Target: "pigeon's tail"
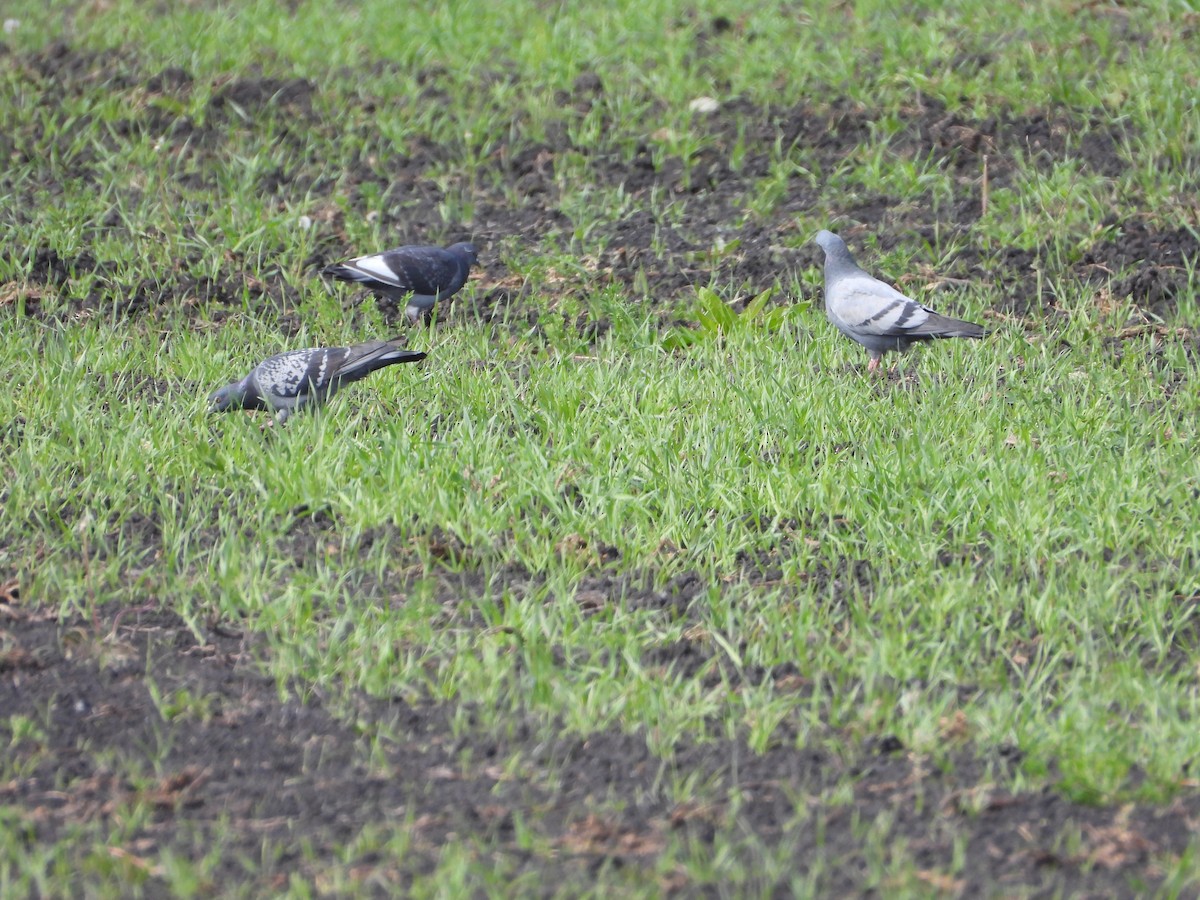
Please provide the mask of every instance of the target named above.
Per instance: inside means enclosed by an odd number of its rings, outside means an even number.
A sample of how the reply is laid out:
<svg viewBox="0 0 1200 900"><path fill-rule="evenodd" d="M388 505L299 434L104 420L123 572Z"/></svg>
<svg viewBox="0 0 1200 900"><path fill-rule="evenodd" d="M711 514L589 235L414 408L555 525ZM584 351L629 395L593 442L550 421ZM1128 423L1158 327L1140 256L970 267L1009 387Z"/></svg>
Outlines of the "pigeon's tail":
<svg viewBox="0 0 1200 900"><path fill-rule="evenodd" d="M345 264L332 264L320 270L322 275L345 281L351 281L363 284L370 288L384 290L395 286L384 283L364 271Z"/></svg>
<svg viewBox="0 0 1200 900"><path fill-rule="evenodd" d="M338 376L344 383L356 381L377 370L394 364L418 362L426 357L426 352L409 350L399 346L397 338L389 341L378 340L367 342L348 348L338 367Z"/></svg>
<svg viewBox="0 0 1200 900"><path fill-rule="evenodd" d="M332 264L324 267L321 271L321 275L342 279L354 279L359 277L359 273L342 264Z"/></svg>
<svg viewBox="0 0 1200 900"><path fill-rule="evenodd" d="M983 327L977 324L937 314L931 314L911 336L929 338L968 338L977 339L985 337L987 333Z"/></svg>
<svg viewBox="0 0 1200 900"><path fill-rule="evenodd" d="M412 363L420 361L426 358L427 353L422 351L398 350L385 354L379 358L379 365L383 366L401 363Z"/></svg>
<svg viewBox="0 0 1200 900"><path fill-rule="evenodd" d="M410 350L399 346L398 339L385 342L387 348L376 357L374 368L379 368L385 366L402 363L413 363L418 362L426 358L427 352Z"/></svg>

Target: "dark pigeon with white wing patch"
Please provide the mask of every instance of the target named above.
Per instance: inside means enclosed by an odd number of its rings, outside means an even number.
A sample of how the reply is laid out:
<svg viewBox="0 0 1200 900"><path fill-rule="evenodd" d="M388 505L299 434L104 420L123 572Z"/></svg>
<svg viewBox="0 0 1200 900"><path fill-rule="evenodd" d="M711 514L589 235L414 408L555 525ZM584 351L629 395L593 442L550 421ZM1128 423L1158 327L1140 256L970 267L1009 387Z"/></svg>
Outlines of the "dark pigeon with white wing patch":
<svg viewBox="0 0 1200 900"><path fill-rule="evenodd" d="M979 325L941 315L875 278L859 267L841 238L825 229L816 235L816 242L825 252L824 277L824 295L827 317L843 334L867 348L870 355L867 372L873 372L879 367L882 354L891 351L903 352L915 342L952 337L983 338L987 332Z"/></svg>
<svg viewBox="0 0 1200 900"><path fill-rule="evenodd" d="M376 340L345 347L303 349L285 352L268 358L255 367L245 378L220 388L210 396L210 411L215 412L233 409L273 410L281 424L295 410L324 403L345 385L359 380L378 369L395 364L421 361L427 353L400 348L398 340L386 341Z"/></svg>
<svg viewBox="0 0 1200 900"><path fill-rule="evenodd" d="M322 270L322 274L341 280L359 283L375 293L397 301L407 298L406 315L412 325L423 318L429 318L437 301L452 296L465 284L472 265L477 263L477 252L474 244L463 242L444 248L433 246L404 246L376 254L358 257L343 263L328 266Z"/></svg>

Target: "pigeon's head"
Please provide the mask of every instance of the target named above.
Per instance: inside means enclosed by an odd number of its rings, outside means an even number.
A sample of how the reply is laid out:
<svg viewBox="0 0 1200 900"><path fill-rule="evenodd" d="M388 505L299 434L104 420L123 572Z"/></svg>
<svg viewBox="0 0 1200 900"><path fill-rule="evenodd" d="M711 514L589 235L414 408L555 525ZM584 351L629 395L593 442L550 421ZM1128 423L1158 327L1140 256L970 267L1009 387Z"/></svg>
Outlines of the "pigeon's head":
<svg viewBox="0 0 1200 900"><path fill-rule="evenodd" d="M239 381L228 384L213 392L209 397L209 413L222 412L232 409L242 409L247 407L248 389L244 381Z"/></svg>
<svg viewBox="0 0 1200 900"><path fill-rule="evenodd" d="M827 230L821 229L815 237L815 241L825 253L827 266L832 266L834 270L857 267L845 243L839 236Z"/></svg>
<svg viewBox="0 0 1200 900"><path fill-rule="evenodd" d="M448 248L450 252L455 253L463 257L472 266L478 263L477 250L474 244L469 242L461 242L452 245Z"/></svg>
<svg viewBox="0 0 1200 900"><path fill-rule="evenodd" d="M827 230L821 229L815 237L815 242L830 256L846 249L844 241L835 234Z"/></svg>

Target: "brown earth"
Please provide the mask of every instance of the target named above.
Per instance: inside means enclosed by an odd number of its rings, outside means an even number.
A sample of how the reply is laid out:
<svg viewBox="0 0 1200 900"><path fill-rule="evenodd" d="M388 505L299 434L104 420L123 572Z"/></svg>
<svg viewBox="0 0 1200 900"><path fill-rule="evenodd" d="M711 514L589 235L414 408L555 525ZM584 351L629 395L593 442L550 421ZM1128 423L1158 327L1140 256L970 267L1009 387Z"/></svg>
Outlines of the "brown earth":
<svg viewBox="0 0 1200 900"><path fill-rule="evenodd" d="M790 847L798 873L825 864L822 885L834 896L867 889L864 822L907 844L931 893L1021 892L1135 896L1163 880L1158 860L1183 853L1200 813L1200 793L1187 792L1167 806L1077 804L1052 788L1012 796L994 785L1022 759L1019 748L975 746L952 719L943 725L949 749L937 760L909 751L892 735L873 735L846 758L796 744L785 722L764 754L751 753L744 736L686 740L655 757L644 735L606 729L585 738L564 736L558 723L527 715L497 734L456 730L465 710L452 705L357 698L356 710L330 710L321 694L297 684L287 702L254 662L264 647L251 636L211 625L200 638L168 610L103 608L94 621L56 617L23 603L18 585L0 585L0 710L39 722L44 733L8 749L14 778L0 786L0 803L16 808L25 841L50 843L79 823L116 824L138 805L150 813L112 856L146 875L165 849L198 859L222 841L220 880L260 879L262 890L283 888L291 871L313 871L369 824L411 833L412 849L402 859L368 852L352 861L355 877L399 886L435 865L443 846L456 839L483 843L515 874L537 872L546 886L584 885L599 866L650 870L669 839L682 837L704 852L721 824L735 820L746 841L737 850L752 866L757 846ZM645 284L664 322L674 320L697 284L722 283L744 297L817 260L811 248L794 248L794 212L828 202L808 180L793 176L779 206L735 229L755 184L768 173L774 143L802 148L814 170L831 170L876 133L871 112L845 101L774 109L735 99L704 120L708 138L689 160L662 154L648 136L628 159L572 145L566 122L606 103L603 80L589 73L559 98L565 119L542 140L495 148L478 171L453 177L474 204L475 220L446 223L439 239L476 238L484 250L469 315L537 327L541 318L489 251L507 234L541 249L568 250L574 223L562 212L554 162L565 153L584 154L591 182L644 199L654 192L685 203L681 221L660 221L640 204L592 232L598 249L584 272L564 276L562 291ZM4 57L48 108L102 86L140 98L104 138L113 147L149 134L159 138L182 191L200 193L215 187L203 164L222 156L229 128L257 128L291 150L290 165L262 174L263 195L314 198L326 224L310 269L348 254L335 193L360 215L379 193L384 223L400 243L428 240L412 223L437 222L444 192L428 173L452 166L463 150L416 137L403 148L382 148L368 126L378 98L362 97L337 126L360 131L365 151L337 180L309 155L308 134L322 128L319 85L252 74L217 84L199 121L176 112L195 84L181 67L142 75L133 54L94 54L58 44L36 54ZM865 197L841 211L841 230L856 239L871 231L880 246L963 233L980 215L980 178L985 154L992 192L1013 186L1022 168L1071 155L1086 173L1115 178L1127 168L1121 149L1132 136L1066 109L972 120L918 96L890 143L897 154L934 159L956 179L954 202L937 210L929 198ZM287 333L299 329L294 288L232 253L218 278L196 256L151 279L123 282L121 265L84 251L67 256L52 247L3 247L24 278L0 289L0 307L41 319L186 315L217 324L248 302ZM1169 322L1189 287L1187 264L1200 254L1195 232L1135 217L1107 222L1076 261L1058 261L1040 248L961 253L940 276L995 281L999 317L1054 314L1054 294L1036 295L1037 274L1084 280ZM576 597L594 609L617 601L683 618L709 586L698 576L681 576L662 591L603 574L611 549L582 547L598 566ZM648 653L642 664L664 674L808 690L795 669L729 671L703 642L685 641ZM64 183L99 184L98 146L65 152L47 196L63 193ZM34 161L43 135L35 129L0 133L0 155L18 167ZM836 598L842 585L871 581L869 562L847 559L828 571L813 571ZM687 774L704 787L694 805L672 802L662 773ZM327 529L317 518L279 548L302 560ZM349 719L387 728L381 756L370 758ZM27 195L10 202L0 221L34 222L39 198ZM517 833L527 826L556 852L524 850ZM113 233L128 228L116 209L93 228ZM568 323L593 340L608 324L580 319ZM746 559L747 572L771 580L770 559ZM440 576L451 599L479 587ZM853 803L834 802L829 789L850 779ZM156 543L156 523L142 522L132 539ZM438 101L437 72L430 72L421 102ZM723 18L702 39L720 40L735 27ZM690 891L683 874L659 881L664 890ZM824 828L794 821L799 807L810 809ZM519 753L525 766L516 777L499 765ZM747 150L736 172L729 165L738 139ZM2 440L19 440L24 423L8 423ZM448 559L465 550L430 538ZM492 185L516 184L518 204ZM736 251L713 253L720 242L737 238ZM0 173L10 196L25 190ZM963 847L963 870L946 876ZM266 860L248 872L241 859Z"/></svg>
<svg viewBox="0 0 1200 900"><path fill-rule="evenodd" d="M451 187L474 203L475 221L445 223L440 240L474 239L483 249L469 314L536 325L537 313L521 308L523 293L489 251L509 235L545 250L569 251L574 223L562 210L555 160L568 152L588 159L588 183L599 188L621 186L636 201L655 194L686 206L682 221L661 220L643 204L592 229L589 239L600 247L576 273L562 273L558 290L582 293L612 283L671 318L699 285L715 283L744 298L786 279L787 271L817 264L815 248L793 249L795 212L831 206L828 198L805 177L790 177L784 199L765 217L742 218L755 185L769 173L774 143L796 150L811 171L830 171L875 139L879 124L868 110L838 98L823 106L763 107L735 97L701 122L706 134L698 150L686 159L664 153L651 135L638 142L631 159L573 144L567 124L599 107L609 123L602 79L589 72L559 97L564 120L547 128L547 138L514 144L502 139L473 171L454 170L453 161L469 149L414 136L401 148L384 144L371 127L382 98L358 96L359 109L342 109L336 124L321 119L318 87L308 80L242 76L215 86L200 122L177 112L195 87L191 74L176 67L142 77L128 54L92 54L58 43L39 53L8 60L41 91L46 107L106 86L135 96L129 116L107 130L108 145L154 137L180 185L190 191L216 190L212 165L238 127L258 129L265 140L292 151L288 163L260 174L259 191L282 199L307 196L325 227L310 262L313 275L326 263L358 251L339 238L345 215L334 194L357 213L375 212L398 243L428 242L446 192L429 174L448 170ZM837 226L853 243L871 234L881 250L915 239L948 242L979 220L984 159L991 193L1014 186L1024 167L1047 166L1069 155L1085 174L1116 178L1128 169L1125 147L1137 137L1126 130L1065 109L973 120L919 94L887 142L898 157L932 160L955 180L955 195L948 209L927 197L857 196L837 210ZM994 281L1003 316L1054 312L1054 282L1084 279L1114 299L1131 298L1140 310L1168 320L1190 284L1186 263L1200 255L1200 239L1188 227L1159 228L1149 217L1106 220L1078 260L1060 261L1043 249L963 250L935 277ZM197 317L220 321L231 306L243 310L245 292L286 330L300 328L293 313L295 293L270 270L253 271L233 254L221 278L204 273L201 258L179 260L175 270L132 284L120 282L117 265L84 251L68 258L45 246L3 250L27 273L23 309L41 316L48 292L64 302L51 305L54 318L116 312L122 316L192 309ZM308 139L335 127L364 146L357 159L334 174L314 156ZM86 185L100 182L97 145L64 153L59 177ZM18 166L36 159L45 128L41 123L27 133L0 135L0 148ZM433 70L413 105L448 101ZM31 198L5 211L19 223L34 217L37 203ZM126 228L116 209L94 227L109 234ZM567 323L594 337L608 325L582 321ZM738 144L745 149L736 172L729 163ZM385 300L383 308L393 322L401 313ZM730 253L717 249L734 238L741 243ZM635 293L640 283L651 289L644 301ZM497 186L517 187L517 201Z"/></svg>
<svg viewBox="0 0 1200 900"><path fill-rule="evenodd" d="M282 888L291 872L314 875L367 825L409 833L412 847L402 859L367 852L348 861L355 878L398 886L433 868L447 842L484 841L514 874L536 870L545 885L584 884L598 865L647 869L673 836L702 848L725 822L734 822L746 841L735 850L751 865L757 845L791 848L797 874L824 864L823 887L833 895L855 894L869 884L862 829L874 822L884 840L905 840L922 878L936 890L971 893L1000 889L1132 897L1162 878L1156 859L1184 852L1200 809L1200 794L1185 795L1167 806L1092 806L1072 802L1051 788L1013 795L996 785L1022 759L1019 749L1004 746L988 750L970 744L954 719L943 724L951 749L939 760L911 752L889 734L869 739L848 760L814 748L799 749L785 725L761 755L739 740L681 741L660 757L648 751L646 735L609 730L577 738L532 715L508 722L503 734L458 732L454 720L474 719L471 708L359 698L354 720L383 725L392 736L369 761L359 733L327 710L319 695L281 701L277 684L256 667L254 638L212 628L202 642L175 615L159 610L104 612L96 621L64 620L21 607L18 598L0 608L0 708L42 724L45 737L21 741L9 750L9 764L24 774L0 785L0 803L16 808L26 841L53 842L76 825L98 823L114 829L138 806L149 810L142 824L109 847L111 855L152 876L157 855L168 850L198 859L217 845L222 848L217 884L256 878L263 888ZM674 803L668 786L675 772L703 785L694 802ZM517 822L557 851L551 853L521 849ZM803 690L798 675L772 672L778 690ZM832 787L852 782L852 800L833 801ZM239 856L267 861L256 874L243 869ZM515 776L502 765L519 752L523 765ZM662 887L690 890L683 873ZM950 877L955 854L964 851L964 868ZM798 803L816 818L797 822Z"/></svg>

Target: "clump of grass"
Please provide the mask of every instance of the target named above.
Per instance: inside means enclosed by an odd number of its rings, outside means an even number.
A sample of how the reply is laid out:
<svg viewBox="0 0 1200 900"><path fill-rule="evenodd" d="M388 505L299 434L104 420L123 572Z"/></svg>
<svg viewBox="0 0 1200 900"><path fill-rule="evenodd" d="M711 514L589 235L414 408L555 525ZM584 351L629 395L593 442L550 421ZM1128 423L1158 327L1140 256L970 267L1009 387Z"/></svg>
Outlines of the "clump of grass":
<svg viewBox="0 0 1200 900"><path fill-rule="evenodd" d="M681 349L702 341L726 339L738 334L757 334L764 336L779 332L789 317L808 308L808 303L768 308L767 304L774 293L774 287L762 291L746 303L740 314L714 290L707 287L700 287L697 292L694 310L699 324L693 328L673 328L663 336L662 345L669 350Z"/></svg>

